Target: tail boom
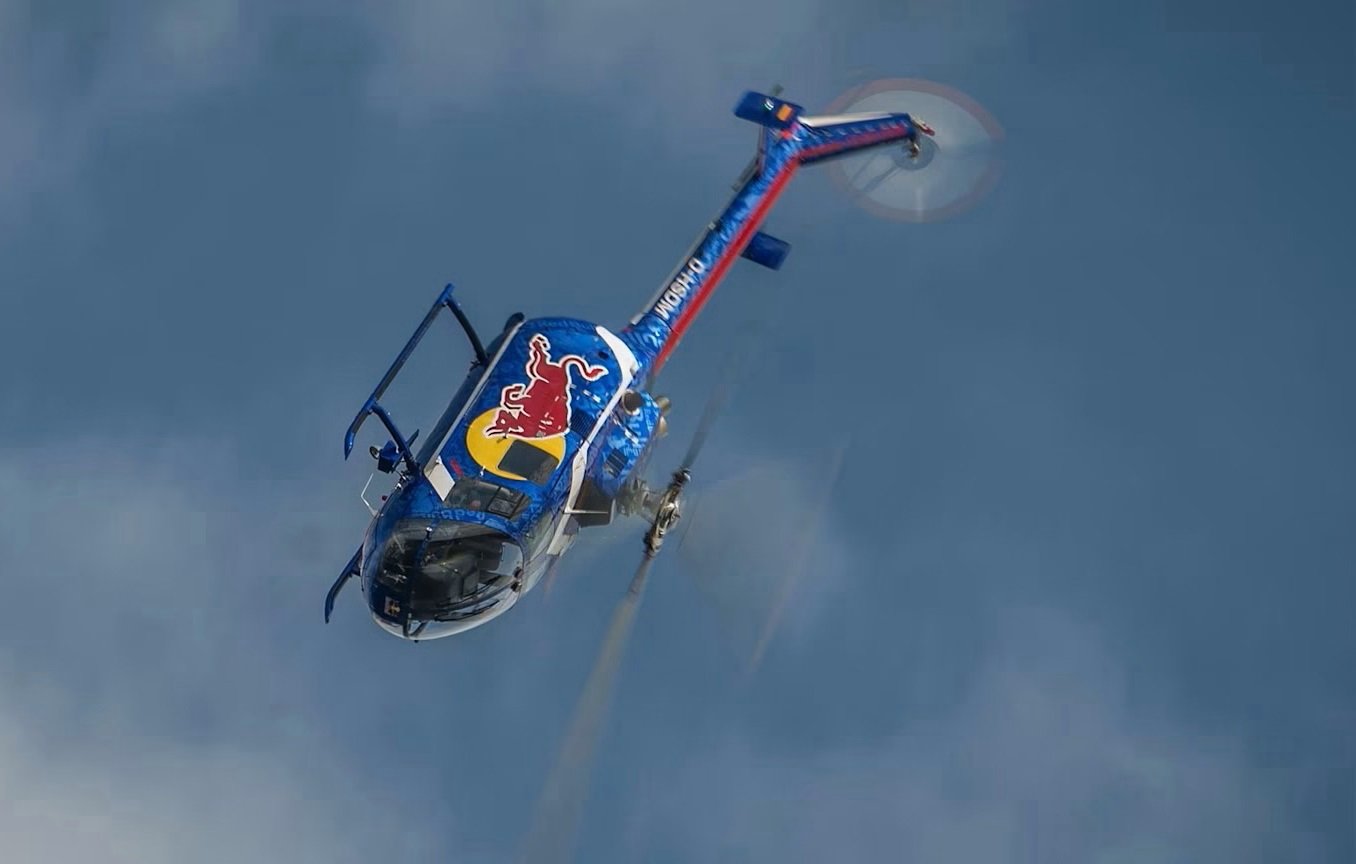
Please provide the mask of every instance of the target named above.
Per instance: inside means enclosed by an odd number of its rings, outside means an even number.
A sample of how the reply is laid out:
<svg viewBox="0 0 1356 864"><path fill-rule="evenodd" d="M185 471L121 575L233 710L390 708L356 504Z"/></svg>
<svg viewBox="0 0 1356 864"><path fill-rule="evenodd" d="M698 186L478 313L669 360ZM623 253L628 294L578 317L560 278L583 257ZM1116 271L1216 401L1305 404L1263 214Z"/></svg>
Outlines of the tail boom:
<svg viewBox="0 0 1356 864"><path fill-rule="evenodd" d="M746 93L734 110L737 116L763 126L758 155L737 184L734 196L698 238L687 255L646 306L622 332L623 339L647 362L649 378L655 377L731 265L741 256L793 175L801 166L893 143L916 140L919 133L931 131L905 114L872 113L823 117L802 117L800 106L760 94Z"/></svg>

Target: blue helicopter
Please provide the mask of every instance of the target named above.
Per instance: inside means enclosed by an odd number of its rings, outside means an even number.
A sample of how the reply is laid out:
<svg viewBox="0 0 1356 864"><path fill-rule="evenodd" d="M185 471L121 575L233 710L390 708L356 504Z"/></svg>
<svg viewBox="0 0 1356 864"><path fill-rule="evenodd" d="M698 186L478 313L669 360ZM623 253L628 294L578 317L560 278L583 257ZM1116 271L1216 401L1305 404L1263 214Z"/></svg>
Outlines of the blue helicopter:
<svg viewBox="0 0 1356 864"><path fill-rule="evenodd" d="M790 245L759 230L773 204L799 167L881 147L900 146L915 160L932 128L906 113L878 112L806 117L802 106L750 90L735 104L734 115L760 126L757 153L736 182L733 198L708 226L647 306L618 332L580 319L513 316L486 347L447 285L347 429L343 453L349 458L362 423L375 414L391 437L383 447L369 449L379 471L398 476L357 549L326 595L324 620L329 621L339 592L357 576L374 621L390 634L415 641L445 637L482 625L505 613L560 563L581 529L609 524L618 516L637 516L647 521L642 561L628 593L639 594L650 564L681 516L682 494L715 412L709 407L683 461L663 488L651 488L643 479L652 444L667 432L668 399L651 395L656 378L717 285L738 257L775 270L782 266ZM414 438L405 438L380 400L443 308L455 315L476 356L466 377L416 455Z"/></svg>

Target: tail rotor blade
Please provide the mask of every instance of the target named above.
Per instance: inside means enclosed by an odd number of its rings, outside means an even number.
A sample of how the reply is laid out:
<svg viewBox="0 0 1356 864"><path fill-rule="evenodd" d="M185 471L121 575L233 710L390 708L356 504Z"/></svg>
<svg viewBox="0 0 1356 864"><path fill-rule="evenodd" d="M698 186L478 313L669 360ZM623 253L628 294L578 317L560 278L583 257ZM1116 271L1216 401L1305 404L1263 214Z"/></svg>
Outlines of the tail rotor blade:
<svg viewBox="0 0 1356 864"><path fill-rule="evenodd" d="M708 399L681 465L681 469L690 469L698 456L716 421L724 409L735 386L740 382L759 345L764 341L766 322L760 322L752 326L749 333L738 347L735 355Z"/></svg>
<svg viewBox="0 0 1356 864"><path fill-rule="evenodd" d="M568 862L572 858L578 827L587 795L593 764L619 669L643 595L652 559L647 556L642 560L624 596L615 610L593 668L582 692L556 762L540 797L522 860L523 864L543 864L547 862Z"/></svg>

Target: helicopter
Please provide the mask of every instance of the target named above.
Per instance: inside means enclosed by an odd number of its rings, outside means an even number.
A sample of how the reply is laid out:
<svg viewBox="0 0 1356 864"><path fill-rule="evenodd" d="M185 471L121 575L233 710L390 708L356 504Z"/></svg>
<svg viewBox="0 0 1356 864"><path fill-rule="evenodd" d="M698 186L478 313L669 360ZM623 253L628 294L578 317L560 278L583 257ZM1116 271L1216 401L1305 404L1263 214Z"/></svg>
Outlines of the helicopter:
<svg viewBox="0 0 1356 864"><path fill-rule="evenodd" d="M416 642L459 634L500 617L556 569L583 529L611 524L617 517L637 517L645 523L641 561L628 593L639 593L649 567L682 515L684 490L717 408L709 404L683 460L661 488L644 481L653 444L667 433L670 399L652 394L658 376L716 287L738 258L778 271L789 253L789 244L760 230L771 208L800 167L880 148L902 147L905 159L917 159L932 127L907 113L886 110L810 117L800 105L781 99L778 87L771 95L747 90L732 109L736 117L760 126L756 153L733 185L734 193L647 304L619 331L574 318L511 316L489 344L484 344L455 296L454 285L447 284L355 417L345 434L344 459L351 455L360 427L374 414L391 437L382 447L369 450L379 472L396 475L394 486L373 516L363 540L325 596L324 615L328 623L343 586L357 577L374 622L387 633ZM380 400L443 309L452 312L475 353L469 372L416 454L417 433L406 439Z"/></svg>

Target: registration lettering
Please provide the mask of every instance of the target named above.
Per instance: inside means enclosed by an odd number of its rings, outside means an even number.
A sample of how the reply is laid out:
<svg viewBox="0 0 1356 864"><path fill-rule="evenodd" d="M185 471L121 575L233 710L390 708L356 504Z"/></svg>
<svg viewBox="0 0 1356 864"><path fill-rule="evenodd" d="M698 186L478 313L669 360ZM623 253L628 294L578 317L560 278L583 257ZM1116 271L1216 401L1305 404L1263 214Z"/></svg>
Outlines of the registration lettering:
<svg viewBox="0 0 1356 864"><path fill-rule="evenodd" d="M687 296L696 284L698 276L705 272L706 268L704 263L694 257L688 261L682 270L661 294L654 309L665 322L669 322Z"/></svg>

